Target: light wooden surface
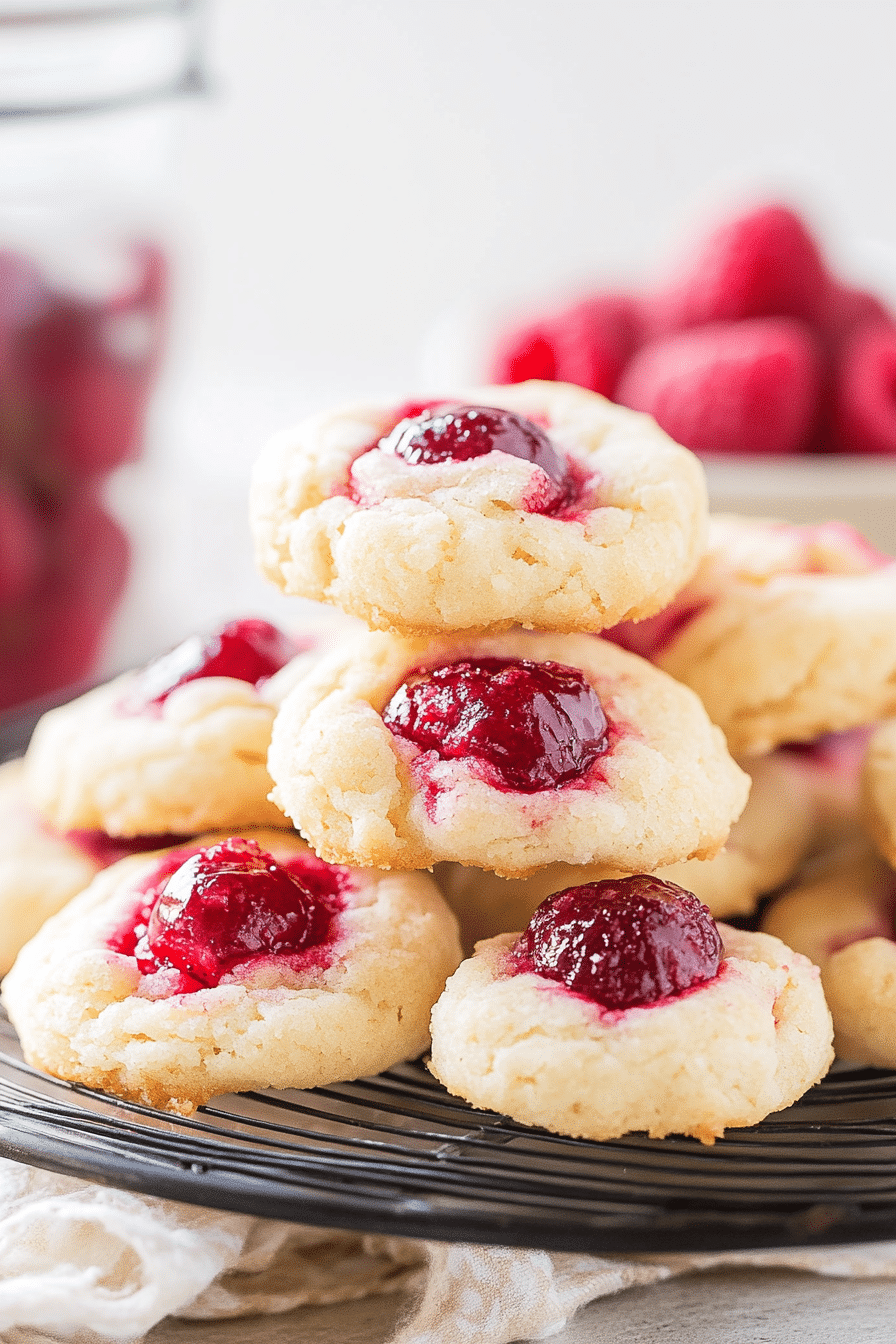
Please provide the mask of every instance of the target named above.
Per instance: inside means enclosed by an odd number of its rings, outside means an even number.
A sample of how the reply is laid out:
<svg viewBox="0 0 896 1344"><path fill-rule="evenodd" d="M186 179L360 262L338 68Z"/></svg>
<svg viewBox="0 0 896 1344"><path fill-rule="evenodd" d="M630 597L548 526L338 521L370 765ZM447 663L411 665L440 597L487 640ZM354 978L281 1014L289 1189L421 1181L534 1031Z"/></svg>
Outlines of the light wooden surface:
<svg viewBox="0 0 896 1344"><path fill-rule="evenodd" d="M552 1337L559 1344L839 1344L891 1344L896 1337L896 1283L879 1280L862 1281L833 1279L788 1271L726 1270L686 1277L650 1287L628 1290L585 1307L562 1334ZM148 1335L148 1344L385 1344L407 1307L407 1299L381 1298L327 1308L308 1308L277 1317L256 1317L216 1323L164 1322ZM459 1340L456 1344L482 1344Z"/></svg>

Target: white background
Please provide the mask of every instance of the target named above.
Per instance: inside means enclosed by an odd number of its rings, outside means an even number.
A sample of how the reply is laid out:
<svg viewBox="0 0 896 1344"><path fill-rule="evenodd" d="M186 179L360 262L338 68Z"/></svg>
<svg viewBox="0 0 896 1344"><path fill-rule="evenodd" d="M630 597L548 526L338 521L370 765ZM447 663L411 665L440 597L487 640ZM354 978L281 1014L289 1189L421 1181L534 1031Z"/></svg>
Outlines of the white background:
<svg viewBox="0 0 896 1344"><path fill-rule="evenodd" d="M887 249L895 241L896 7L888 0L617 0L250 0L220 0L209 15L210 96L188 110L178 145L171 204L180 265L169 365L155 417L151 459L160 500L151 521L142 508L143 549L136 596L121 623L112 657L247 604L275 609L251 574L242 503L250 463L267 434L307 410L383 390L403 396L421 386L420 351L445 315L526 295L561 292L600 278L647 278L695 219L722 203L777 194L808 208L833 254L874 269L874 242ZM133 513L134 481L119 484L120 507ZM186 546L193 586L175 577Z"/></svg>

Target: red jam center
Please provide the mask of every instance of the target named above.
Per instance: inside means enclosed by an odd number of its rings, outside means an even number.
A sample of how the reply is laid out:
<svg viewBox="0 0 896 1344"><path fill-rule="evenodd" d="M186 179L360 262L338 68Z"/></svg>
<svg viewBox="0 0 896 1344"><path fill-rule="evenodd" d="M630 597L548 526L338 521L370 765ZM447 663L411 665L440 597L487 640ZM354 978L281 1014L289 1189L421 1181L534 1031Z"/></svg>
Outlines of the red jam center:
<svg viewBox="0 0 896 1344"><path fill-rule="evenodd" d="M517 947L522 967L564 983L569 989L613 1010L648 1005L713 979L719 971L723 950L717 928L707 908L692 894L676 885L650 876L638 875L572 887L550 897L537 908Z"/></svg>
<svg viewBox="0 0 896 1344"><path fill-rule="evenodd" d="M519 659L487 657L450 664L400 687L382 713L384 721L393 733L444 759L474 759L489 767L489 783L508 791L533 792L557 787L582 777L608 748L608 722L595 691L578 669L551 662L538 663Z"/></svg>
<svg viewBox="0 0 896 1344"><path fill-rule="evenodd" d="M235 838L184 857L184 851L165 857L154 871L130 932L124 930L107 941L114 950L134 955L144 976L170 968L189 978L181 990L215 986L232 967L259 957L299 954L328 941L333 917L340 907L340 873L310 856L294 864L281 864L252 841Z"/></svg>
<svg viewBox="0 0 896 1344"><path fill-rule="evenodd" d="M575 485L570 464L555 447L543 429L531 420L507 410L488 407L453 404L444 404L401 420L388 436L380 440L377 446L380 451L391 453L414 465L428 465L450 461L466 461L497 451L531 462L542 470L554 485L545 499L539 503L538 512L552 511L572 501Z"/></svg>
<svg viewBox="0 0 896 1344"><path fill-rule="evenodd" d="M140 672L135 690L120 706L125 712L138 712L150 706L161 706L174 689L191 681L211 677L226 677L258 685L278 671L299 652L299 644L266 620L253 618L232 621L209 636L192 635L168 653L153 661Z"/></svg>

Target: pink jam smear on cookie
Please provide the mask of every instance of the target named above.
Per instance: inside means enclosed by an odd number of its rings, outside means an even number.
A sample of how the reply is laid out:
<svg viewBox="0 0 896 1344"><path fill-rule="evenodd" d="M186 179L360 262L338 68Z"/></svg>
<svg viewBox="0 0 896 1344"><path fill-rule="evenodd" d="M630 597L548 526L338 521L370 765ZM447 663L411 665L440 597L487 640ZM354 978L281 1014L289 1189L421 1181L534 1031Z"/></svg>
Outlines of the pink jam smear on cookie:
<svg viewBox="0 0 896 1344"><path fill-rule="evenodd" d="M134 956L144 977L163 971L179 973L171 992L186 993L217 985L232 968L270 957L284 958L295 969L309 964L309 951L316 965L328 965L333 919L342 908L347 875L310 854L295 855L282 864L252 841L234 838L205 849L182 849L164 856L144 879L137 893L139 899L130 921L106 940L111 950Z"/></svg>
<svg viewBox="0 0 896 1344"><path fill-rule="evenodd" d="M626 621L601 632L601 636L620 647L649 660L658 657L673 644L689 625L710 606L709 599L681 599L675 600L660 612L641 621Z"/></svg>
<svg viewBox="0 0 896 1344"><path fill-rule="evenodd" d="M73 829L62 833L65 839L87 856L103 867L107 867L127 857L170 847L182 840L182 836L170 834L150 834L127 837L112 836L101 830Z"/></svg>
<svg viewBox="0 0 896 1344"><path fill-rule="evenodd" d="M826 574L863 575L893 564L893 557L879 551L859 532L849 524L835 520L819 524L801 525L781 523L775 525L775 531L786 533L798 547L799 553L787 572L807 574Z"/></svg>
<svg viewBox="0 0 896 1344"><path fill-rule="evenodd" d="M865 923L843 931L828 939L826 949L827 955L831 956L854 944L876 938L882 938L891 942L896 941L896 873L888 873L882 884L869 885L865 894L873 899L873 908L868 911Z"/></svg>
<svg viewBox="0 0 896 1344"><path fill-rule="evenodd" d="M648 1006L700 986L717 977L724 952L714 919L694 895L676 885L645 874L581 885L552 895L538 907L512 954L514 973L531 972L561 982L569 990L613 1011Z"/></svg>
<svg viewBox="0 0 896 1344"><path fill-rule="evenodd" d="M370 451L393 454L412 465L430 465L452 461L467 461L496 451L531 462L540 469L542 476L529 490L522 504L525 512L556 514L571 507L581 495L586 473L555 446L544 429L533 420L505 409L454 403L440 403L430 407L411 405L402 408L403 414L389 434L380 439ZM355 502L364 502L350 490Z"/></svg>
<svg viewBox="0 0 896 1344"><path fill-rule="evenodd" d="M382 713L384 722L395 735L444 760L468 759L482 765L487 782L501 791L530 793L561 786L583 778L609 746L609 725L597 695L580 670L562 664L510 658L484 657L450 664L402 684Z"/></svg>
<svg viewBox="0 0 896 1344"><path fill-rule="evenodd" d="M856 943L862 942L875 938L882 938L892 942L896 940L896 930L893 912L891 909L888 916L882 912L878 918L873 920L864 926L850 931L829 940L827 946L827 955L831 956Z"/></svg>
<svg viewBox="0 0 896 1344"><path fill-rule="evenodd" d="M194 680L215 677L223 677L243 681L258 687L288 663L303 647L268 621L257 618L234 620L208 636L194 635L141 670L133 687L117 706L121 713L139 713L160 708L175 689Z"/></svg>
<svg viewBox="0 0 896 1344"><path fill-rule="evenodd" d="M770 570L763 580L769 582L782 575L861 576L894 564L893 558L876 550L858 531L846 523L832 521L814 525L780 523L768 524L770 530L791 543L793 548L786 562ZM639 622L627 621L602 632L602 637L651 661L662 656L695 620L707 611L723 592L698 594L685 588L668 606L658 613Z"/></svg>

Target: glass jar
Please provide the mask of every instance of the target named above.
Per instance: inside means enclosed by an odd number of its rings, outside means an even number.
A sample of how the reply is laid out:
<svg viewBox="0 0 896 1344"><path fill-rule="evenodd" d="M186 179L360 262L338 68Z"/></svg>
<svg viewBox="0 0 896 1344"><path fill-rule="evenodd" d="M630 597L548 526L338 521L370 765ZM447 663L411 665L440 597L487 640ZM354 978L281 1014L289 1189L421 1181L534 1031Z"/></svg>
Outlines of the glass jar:
<svg viewBox="0 0 896 1344"><path fill-rule="evenodd" d="M102 500L108 474L140 453L146 408L164 344L168 265L158 221L173 128L171 96L199 88L198 57L200 10L191 0L121 0L117 3L53 0L0 0L0 710L88 679L100 655L105 630L125 587L129 561L129 540Z"/></svg>

